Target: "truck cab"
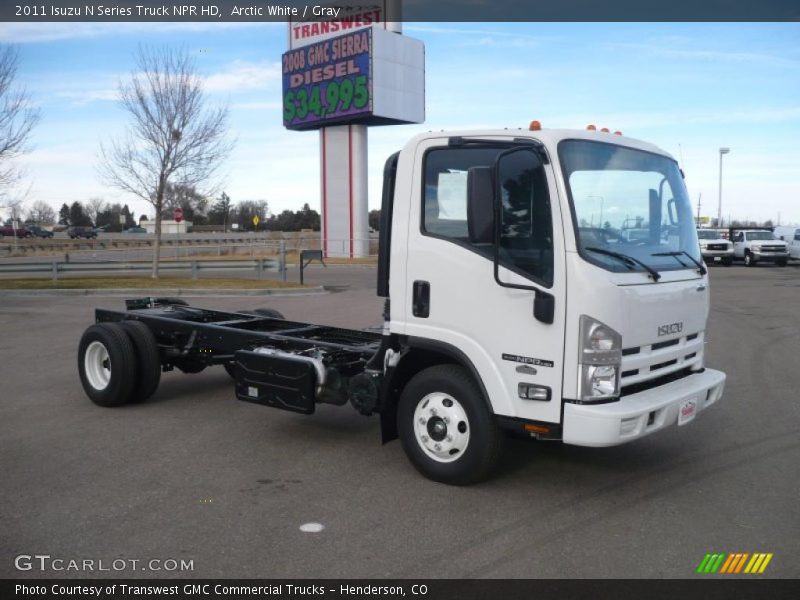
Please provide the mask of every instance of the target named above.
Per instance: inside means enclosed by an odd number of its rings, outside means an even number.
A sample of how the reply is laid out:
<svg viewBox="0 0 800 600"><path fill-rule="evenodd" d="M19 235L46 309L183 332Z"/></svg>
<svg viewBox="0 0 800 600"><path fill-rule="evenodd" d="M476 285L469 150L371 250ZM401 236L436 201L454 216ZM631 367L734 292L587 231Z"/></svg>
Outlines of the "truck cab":
<svg viewBox="0 0 800 600"><path fill-rule="evenodd" d="M701 258L690 203L679 167L671 156L651 144L603 132L562 130L516 131L501 130L423 134L413 139L387 165L392 199L384 198L383 218L390 217L391 232L384 241L378 290L392 300L388 331L402 340L403 348L388 363L410 361L415 351L423 353L422 366L436 360L461 364L478 384L490 411L505 427L582 446L609 446L631 441L677 423L683 425L721 398L725 374L704 367L704 350L710 286ZM430 459L445 461L451 449L446 443L435 443L420 423L415 440ZM637 217L649 235L630 237L623 231L625 222Z"/></svg>
<svg viewBox="0 0 800 600"><path fill-rule="evenodd" d="M733 245L735 258L743 260L746 266L754 266L760 262L771 262L781 266L787 266L789 255L787 243L776 238L771 230L741 230L732 232Z"/></svg>

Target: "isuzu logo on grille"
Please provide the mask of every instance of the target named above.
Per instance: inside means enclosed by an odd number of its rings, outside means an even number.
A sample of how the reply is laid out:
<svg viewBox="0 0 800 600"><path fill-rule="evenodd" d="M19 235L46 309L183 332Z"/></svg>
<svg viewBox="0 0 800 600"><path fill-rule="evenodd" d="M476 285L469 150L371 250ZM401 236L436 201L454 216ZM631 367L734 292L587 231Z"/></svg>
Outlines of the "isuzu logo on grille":
<svg viewBox="0 0 800 600"><path fill-rule="evenodd" d="M683 322L677 322L670 324L662 325L658 327L658 337L662 336L679 333L683 330Z"/></svg>

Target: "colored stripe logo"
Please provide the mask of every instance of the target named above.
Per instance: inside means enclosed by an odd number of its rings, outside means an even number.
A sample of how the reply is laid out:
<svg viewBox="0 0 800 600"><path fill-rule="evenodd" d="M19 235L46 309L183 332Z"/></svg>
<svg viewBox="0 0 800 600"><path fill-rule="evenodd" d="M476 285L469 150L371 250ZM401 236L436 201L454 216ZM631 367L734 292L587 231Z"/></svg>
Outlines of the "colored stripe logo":
<svg viewBox="0 0 800 600"><path fill-rule="evenodd" d="M773 557L773 553L707 553L697 568L696 572L700 574L763 574L767 566Z"/></svg>

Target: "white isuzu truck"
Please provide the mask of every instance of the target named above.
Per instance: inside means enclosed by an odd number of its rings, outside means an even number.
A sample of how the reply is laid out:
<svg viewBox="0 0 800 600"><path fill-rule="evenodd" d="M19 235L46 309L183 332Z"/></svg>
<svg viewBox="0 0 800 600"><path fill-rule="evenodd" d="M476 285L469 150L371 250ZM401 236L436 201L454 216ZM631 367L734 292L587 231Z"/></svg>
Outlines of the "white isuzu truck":
<svg viewBox="0 0 800 600"><path fill-rule="evenodd" d="M499 458L505 429L535 438L593 447L612 446L636 440L670 426L687 424L722 397L725 375L704 365L709 295L708 280L681 171L672 156L648 143L601 131L541 130L535 121L530 129L426 133L416 137L385 163L377 289L385 301L383 332L348 330L286 319L276 311L226 312L188 306L176 299L145 298L127 301L127 311L99 309L79 345L78 366L84 390L95 403L110 407L144 399L156 390L161 372L176 368L189 373L222 364L235 380L236 396L241 400L311 415L319 403L350 404L364 415L379 414L384 443L399 436L411 463L428 478L453 484L471 483L488 475ZM648 235L626 236L623 231L633 222Z"/></svg>

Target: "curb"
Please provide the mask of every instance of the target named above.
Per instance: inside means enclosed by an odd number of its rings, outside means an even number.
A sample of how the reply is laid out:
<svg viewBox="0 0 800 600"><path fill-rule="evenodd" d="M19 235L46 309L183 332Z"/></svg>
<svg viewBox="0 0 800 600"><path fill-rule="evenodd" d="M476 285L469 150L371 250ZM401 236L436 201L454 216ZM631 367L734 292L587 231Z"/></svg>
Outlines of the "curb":
<svg viewBox="0 0 800 600"><path fill-rule="evenodd" d="M119 296L133 297L154 296L286 296L309 295L320 295L329 293L323 286L308 288L283 288L243 289L229 288L211 289L151 288L67 289L0 289L0 297L5 296Z"/></svg>

